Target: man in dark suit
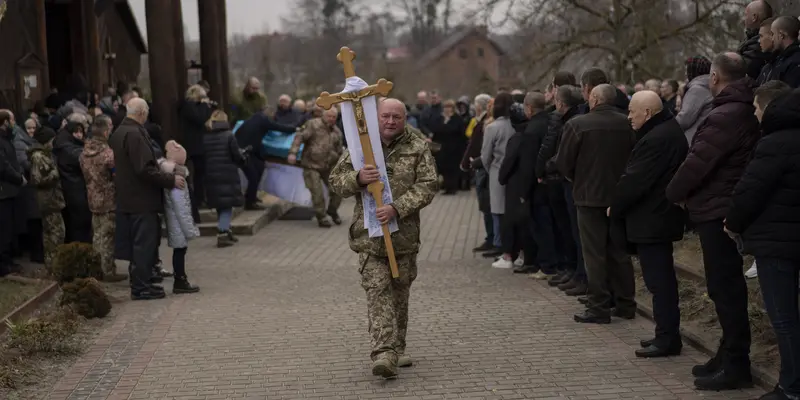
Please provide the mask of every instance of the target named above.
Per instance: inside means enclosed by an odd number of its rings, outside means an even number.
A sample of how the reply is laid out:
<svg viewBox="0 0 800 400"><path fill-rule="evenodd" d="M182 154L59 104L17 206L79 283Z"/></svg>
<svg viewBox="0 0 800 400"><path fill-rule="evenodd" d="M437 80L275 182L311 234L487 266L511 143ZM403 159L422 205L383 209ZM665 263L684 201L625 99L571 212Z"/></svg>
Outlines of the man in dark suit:
<svg viewBox="0 0 800 400"><path fill-rule="evenodd" d="M618 182L611 206L608 210L609 218L624 218L628 241L636 245L646 286L653 296L654 318L656 322L655 339L641 341L642 349L635 351L638 357L663 357L680 354L682 346L679 329L680 317L677 280L674 267L672 242L683 239L683 209L667 200L665 192L667 186L685 158L688 151L688 145L682 129L669 110L663 108L662 102L658 95L651 91L641 91L633 95L630 104L629 120L639 139L634 147L623 175Z"/></svg>

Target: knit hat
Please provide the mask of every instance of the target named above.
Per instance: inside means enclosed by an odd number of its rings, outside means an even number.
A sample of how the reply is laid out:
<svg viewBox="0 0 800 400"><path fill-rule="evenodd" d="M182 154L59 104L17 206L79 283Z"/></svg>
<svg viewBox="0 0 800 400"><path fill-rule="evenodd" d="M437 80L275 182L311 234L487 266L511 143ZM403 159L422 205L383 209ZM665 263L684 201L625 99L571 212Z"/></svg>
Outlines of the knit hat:
<svg viewBox="0 0 800 400"><path fill-rule="evenodd" d="M52 129L48 127L40 127L34 134L34 139L39 143L43 145L47 143L51 140L56 136L56 132Z"/></svg>
<svg viewBox="0 0 800 400"><path fill-rule="evenodd" d="M186 150L174 140L170 140L165 144L166 156L167 159L179 165L185 165L187 156Z"/></svg>
<svg viewBox="0 0 800 400"><path fill-rule="evenodd" d="M695 56L687 59L685 64L686 66L686 71L687 79L690 81L695 78L702 75L706 75L710 73L711 61L707 58L703 56Z"/></svg>

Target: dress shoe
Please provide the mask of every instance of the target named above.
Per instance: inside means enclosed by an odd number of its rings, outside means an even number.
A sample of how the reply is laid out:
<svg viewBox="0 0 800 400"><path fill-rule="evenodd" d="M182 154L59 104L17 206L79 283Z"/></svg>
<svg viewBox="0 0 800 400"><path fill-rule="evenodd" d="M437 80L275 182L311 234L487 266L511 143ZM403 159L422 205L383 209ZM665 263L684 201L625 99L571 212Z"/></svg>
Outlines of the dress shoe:
<svg viewBox="0 0 800 400"><path fill-rule="evenodd" d="M141 300L149 300L162 299L166 297L165 291L161 290L162 291L147 289L149 290L145 290L135 293L131 293L131 299L136 301Z"/></svg>
<svg viewBox="0 0 800 400"><path fill-rule="evenodd" d="M155 284L162 283L164 279L163 277L157 275L153 275L149 280L151 284Z"/></svg>
<svg viewBox="0 0 800 400"><path fill-rule="evenodd" d="M653 338L654 339L649 339L641 340L640 342L640 346L641 348L645 348L649 347L654 343L655 339Z"/></svg>
<svg viewBox="0 0 800 400"><path fill-rule="evenodd" d="M758 398L758 400L791 400L780 386L776 386L771 392L765 394Z"/></svg>
<svg viewBox="0 0 800 400"><path fill-rule="evenodd" d="M708 376L713 374L721 367L721 363L716 355L710 359L704 364L695 365L691 370L692 375L698 378Z"/></svg>
<svg viewBox="0 0 800 400"><path fill-rule="evenodd" d="M600 316L592 313L587 310L581 313L573 315L575 322L582 323L605 324L609 324L611 320L610 316Z"/></svg>
<svg viewBox="0 0 800 400"><path fill-rule="evenodd" d="M577 296L586 295L588 292L588 286L584 283L578 283L575 287L568 289L564 291L566 295L571 296Z"/></svg>
<svg viewBox="0 0 800 400"><path fill-rule="evenodd" d="M618 308L614 308L612 311L612 316L619 318L628 320L632 320L635 319L636 315L636 310L621 310Z"/></svg>
<svg viewBox="0 0 800 400"><path fill-rule="evenodd" d="M694 383L697 390L711 391L734 390L753 387L752 376L749 367L735 369L731 367L723 367L710 375L696 378Z"/></svg>
<svg viewBox="0 0 800 400"><path fill-rule="evenodd" d="M487 258L496 258L503 255L503 253L501 250L493 248L492 250L482 253L482 257Z"/></svg>
<svg viewBox="0 0 800 400"><path fill-rule="evenodd" d="M667 347L663 348L656 346L652 344L650 346L639 349L635 351L635 355L640 358L655 358L672 356L676 356L680 354L682 349L682 345L681 342L677 342L677 344Z"/></svg>
<svg viewBox="0 0 800 400"><path fill-rule="evenodd" d="M565 291L569 289L571 289L577 286L578 282L573 279L570 279L566 281L557 285L558 289Z"/></svg>
<svg viewBox="0 0 800 400"><path fill-rule="evenodd" d="M535 266L527 265L523 265L521 266L515 266L512 271L516 274L529 274L534 273L539 269Z"/></svg>
<svg viewBox="0 0 800 400"><path fill-rule="evenodd" d="M389 359L385 358L381 358L373 362L372 371L373 375L379 376L385 379L389 379L397 377L397 372L396 367Z"/></svg>
<svg viewBox="0 0 800 400"><path fill-rule="evenodd" d="M578 297L577 298L578 302L585 305L588 304L589 300L587 296L580 296Z"/></svg>
<svg viewBox="0 0 800 400"><path fill-rule="evenodd" d="M494 248L492 244L488 242L484 242L483 244L472 249L473 252L483 252L493 250Z"/></svg>
<svg viewBox="0 0 800 400"><path fill-rule="evenodd" d="M548 285L552 287L556 287L561 284L568 282L571 278L571 274L570 274L566 272L562 272L562 273L548 280Z"/></svg>

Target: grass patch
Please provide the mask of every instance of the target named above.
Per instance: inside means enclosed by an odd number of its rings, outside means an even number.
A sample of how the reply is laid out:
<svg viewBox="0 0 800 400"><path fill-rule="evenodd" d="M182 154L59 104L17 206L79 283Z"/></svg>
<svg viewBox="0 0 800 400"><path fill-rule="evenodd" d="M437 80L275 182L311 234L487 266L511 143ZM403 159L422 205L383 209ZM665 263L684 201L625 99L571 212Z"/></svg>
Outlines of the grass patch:
<svg viewBox="0 0 800 400"><path fill-rule="evenodd" d="M36 295L47 286L46 282L39 284L25 284L0 278L0 318L6 315L25 302Z"/></svg>

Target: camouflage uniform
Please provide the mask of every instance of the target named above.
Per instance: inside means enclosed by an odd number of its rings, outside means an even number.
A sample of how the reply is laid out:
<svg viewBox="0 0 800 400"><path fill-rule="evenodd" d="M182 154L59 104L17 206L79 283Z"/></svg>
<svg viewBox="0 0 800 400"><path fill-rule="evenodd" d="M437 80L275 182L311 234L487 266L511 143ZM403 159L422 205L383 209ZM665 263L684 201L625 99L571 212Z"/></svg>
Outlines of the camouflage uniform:
<svg viewBox="0 0 800 400"><path fill-rule="evenodd" d="M348 152L341 158L331 173L330 187L343 197L356 196L356 203L352 225L349 230L350 248L359 254L359 272L361 276L361 284L367 295L369 326L373 360L386 358L395 366L398 356L404 354L410 287L417 274L416 258L420 244L420 210L431 202L438 188L434 159L425 141L413 133L407 126L406 130L383 149L388 177L394 201L393 206L397 210L399 230L391 235L400 274L399 279L392 279L383 237L370 238L363 221L363 206L360 194L363 189L357 182L358 171L354 171Z"/></svg>
<svg viewBox="0 0 800 400"><path fill-rule="evenodd" d="M342 153L343 149L342 133L335 125L331 127L327 126L321 118L316 118L307 122L302 130L297 133L288 154L297 155L301 144L305 144L299 164L304 168L303 174L304 182L311 194L312 202L318 221L322 221L326 215L336 216L338 208L341 203L341 197L329 190L329 204L326 211L324 198L323 183L328 182L331 168L336 164Z"/></svg>
<svg viewBox="0 0 800 400"><path fill-rule="evenodd" d="M65 226L61 211L66 207L61 186L59 173L52 154L52 141L43 146L38 143L28 150L31 167L31 183L36 189L36 196L42 217L43 241L45 265L49 271L52 267L53 257L58 246L64 243L65 237Z"/></svg>
<svg viewBox="0 0 800 400"><path fill-rule="evenodd" d="M96 252L100 255L103 272L107 275L116 275L116 270L114 253L115 247L115 189L113 180L114 154L108 144L107 139L101 136L91 138L87 141L80 157L80 164L86 183L89 208L92 213L93 245Z"/></svg>

